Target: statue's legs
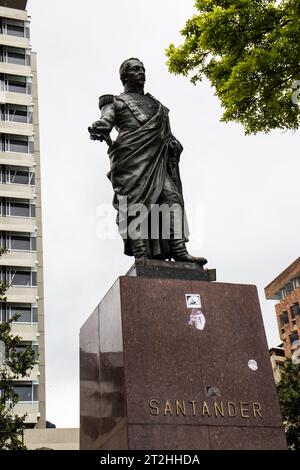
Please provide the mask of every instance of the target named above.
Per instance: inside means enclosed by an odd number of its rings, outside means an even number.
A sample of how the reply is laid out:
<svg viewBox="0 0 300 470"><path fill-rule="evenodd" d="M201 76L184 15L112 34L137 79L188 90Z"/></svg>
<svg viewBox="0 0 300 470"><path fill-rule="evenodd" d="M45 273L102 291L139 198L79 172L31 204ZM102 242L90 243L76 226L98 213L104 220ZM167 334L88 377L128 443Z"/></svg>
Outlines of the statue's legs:
<svg viewBox="0 0 300 470"><path fill-rule="evenodd" d="M149 258L148 252L147 243L145 239L141 238L134 239L130 238L130 243L132 251L134 255L135 259L148 258Z"/></svg>
<svg viewBox="0 0 300 470"><path fill-rule="evenodd" d="M189 254L186 247L186 238L184 230L184 207L183 198L170 176L166 174L162 192L157 203L160 209L160 218L156 217L153 221L153 214L151 213L143 219L141 225L137 224L138 231L135 231L134 236L128 233L128 240L132 253L136 259L174 259L174 261L189 262L197 263L202 266L206 264L207 260L201 257L195 257ZM135 218L128 218L128 225L129 227ZM156 238L152 232L153 224L156 228ZM161 210L164 204L169 210ZM151 231L150 240L148 237ZM163 232L166 227L166 233Z"/></svg>
<svg viewBox="0 0 300 470"><path fill-rule="evenodd" d="M133 254L136 259L146 258L150 258L149 253L147 240L148 236L148 228L147 230L148 224L147 217L137 220L138 217L132 216L128 218L127 235L127 243L130 247L131 255Z"/></svg>
<svg viewBox="0 0 300 470"><path fill-rule="evenodd" d="M169 213L170 221L170 237L169 241L170 251L169 256L176 261L189 262L196 262L202 266L206 264L207 260L202 257L195 257L189 254L186 247L186 241L184 231L184 209L183 198L176 186L168 174L166 176L163 190L159 200L159 204L166 204L171 208L175 206L179 209L179 214L176 210Z"/></svg>
<svg viewBox="0 0 300 470"><path fill-rule="evenodd" d="M172 258L176 261L187 262L195 262L203 266L207 264L207 260L203 257L195 257L189 254L187 250L185 240L183 239L170 239L170 254Z"/></svg>

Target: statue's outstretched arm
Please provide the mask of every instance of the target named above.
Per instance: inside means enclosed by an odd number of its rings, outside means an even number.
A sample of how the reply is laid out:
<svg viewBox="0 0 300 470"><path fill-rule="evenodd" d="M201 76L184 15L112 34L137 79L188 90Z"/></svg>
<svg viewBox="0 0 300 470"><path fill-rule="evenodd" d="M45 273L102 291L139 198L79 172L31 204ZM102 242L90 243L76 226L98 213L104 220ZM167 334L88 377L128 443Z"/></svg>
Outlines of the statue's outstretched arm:
<svg viewBox="0 0 300 470"><path fill-rule="evenodd" d="M101 115L100 119L92 124L88 129L90 133L90 139L95 140L106 141L109 146L111 146L112 142L110 137L110 133L115 125L115 114L114 97L111 95L105 95L104 97L100 97L99 106L101 110Z"/></svg>

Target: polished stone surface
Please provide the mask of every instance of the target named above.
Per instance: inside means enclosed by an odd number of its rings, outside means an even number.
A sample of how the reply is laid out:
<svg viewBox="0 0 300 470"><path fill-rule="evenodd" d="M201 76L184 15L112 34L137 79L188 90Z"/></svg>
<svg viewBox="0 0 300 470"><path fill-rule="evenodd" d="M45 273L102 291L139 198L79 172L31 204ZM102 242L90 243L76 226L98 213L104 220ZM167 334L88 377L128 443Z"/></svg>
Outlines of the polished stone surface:
<svg viewBox="0 0 300 470"><path fill-rule="evenodd" d="M176 279L157 279L125 276L119 279L81 329L81 449L285 449L286 445L275 387L261 315L256 286L228 284ZM201 306L196 303L201 295Z"/></svg>
<svg viewBox="0 0 300 470"><path fill-rule="evenodd" d="M198 263L164 261L160 260L146 259L136 259L134 264L127 273L127 276L159 278L180 279L204 281L216 281L216 269L204 269Z"/></svg>
<svg viewBox="0 0 300 470"><path fill-rule="evenodd" d="M134 450L196 450L255 450L277 450L286 448L284 433L279 433L277 428L230 427L206 426L158 425L149 426L141 425L130 425L128 428L129 439Z"/></svg>

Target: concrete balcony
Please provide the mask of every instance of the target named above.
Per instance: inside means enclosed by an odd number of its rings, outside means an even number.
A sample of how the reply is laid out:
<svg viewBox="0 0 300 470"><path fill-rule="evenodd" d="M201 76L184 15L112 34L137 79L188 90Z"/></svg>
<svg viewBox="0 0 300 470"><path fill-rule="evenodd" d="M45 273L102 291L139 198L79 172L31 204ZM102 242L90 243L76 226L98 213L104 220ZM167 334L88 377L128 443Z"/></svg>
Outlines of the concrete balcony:
<svg viewBox="0 0 300 470"><path fill-rule="evenodd" d="M11 8L8 7L0 6L0 16L5 18L9 18L24 21L28 21L28 15L26 10L25 12L25 5L23 10L19 8L21 3L22 4L26 5L27 4L23 1L24 2L16 1L10 1Z"/></svg>
<svg viewBox="0 0 300 470"><path fill-rule="evenodd" d="M6 292L6 294L7 302L14 303L36 303L38 299L38 291L37 287L9 287L9 288Z"/></svg>
<svg viewBox="0 0 300 470"><path fill-rule="evenodd" d="M30 94L5 91L0 91L0 103L5 104L14 104L18 105L31 106L32 104L32 95Z"/></svg>
<svg viewBox="0 0 300 470"><path fill-rule="evenodd" d="M39 368L38 364L36 364L32 370L30 372L28 376L24 377L20 377L19 379L15 379L14 382L24 382L24 380L27 381L35 381L35 382L39 380L40 375Z"/></svg>
<svg viewBox="0 0 300 470"><path fill-rule="evenodd" d="M33 134L33 124L14 122L9 121L9 122L4 121L0 121L0 133L1 133L26 136L31 137Z"/></svg>
<svg viewBox="0 0 300 470"><path fill-rule="evenodd" d="M2 45L20 48L29 49L30 49L30 42L28 38L24 38L15 36L9 35L0 34L0 44Z"/></svg>
<svg viewBox="0 0 300 470"><path fill-rule="evenodd" d="M0 164L7 165L17 166L32 167L34 166L34 156L31 154L27 154L11 152L0 152Z"/></svg>
<svg viewBox="0 0 300 470"><path fill-rule="evenodd" d="M19 416L23 415L27 413L27 416L25 420L25 423L32 424L37 423L39 416L40 418L39 408L39 404L37 403L28 403L22 402L17 404L14 408L14 414Z"/></svg>
<svg viewBox="0 0 300 470"><path fill-rule="evenodd" d="M35 268L37 265L37 254L36 252L14 251L9 251L1 256L0 259L0 266L9 266L24 267L28 267Z"/></svg>
<svg viewBox="0 0 300 470"><path fill-rule="evenodd" d="M31 76L32 72L32 70L30 66L9 63L7 62L0 62L0 73L13 75L26 76Z"/></svg>
<svg viewBox="0 0 300 470"><path fill-rule="evenodd" d="M35 324L14 323L12 325L12 330L11 330L13 335L19 335L22 339L24 341L37 342L38 340L38 326L39 325Z"/></svg>
<svg viewBox="0 0 300 470"><path fill-rule="evenodd" d="M0 182L0 197L7 197L19 199L25 199L34 200L35 192L35 191L34 187L27 185L9 184L11 183L1 184Z"/></svg>
<svg viewBox="0 0 300 470"><path fill-rule="evenodd" d="M0 216L0 231L24 232L29 233L34 233L36 230L36 219L12 217L6 217Z"/></svg>
<svg viewBox="0 0 300 470"><path fill-rule="evenodd" d="M40 375L39 366L37 363L30 372L29 377L28 375L28 380L37 382L38 380L39 382ZM25 378L21 379L23 381L24 379Z"/></svg>

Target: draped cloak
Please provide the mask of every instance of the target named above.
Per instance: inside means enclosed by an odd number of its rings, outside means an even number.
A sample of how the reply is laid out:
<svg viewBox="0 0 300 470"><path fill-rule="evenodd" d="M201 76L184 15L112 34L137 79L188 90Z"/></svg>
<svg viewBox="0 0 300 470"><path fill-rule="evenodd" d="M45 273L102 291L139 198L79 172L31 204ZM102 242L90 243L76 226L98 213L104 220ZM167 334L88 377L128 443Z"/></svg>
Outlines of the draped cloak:
<svg viewBox="0 0 300 470"><path fill-rule="evenodd" d="M127 232L128 216L128 210L132 205L143 204L146 208L149 216L152 205L158 202L164 186L165 177L168 170L168 161L170 153L170 141L175 138L171 133L168 114L169 110L156 100L158 104L158 110L150 119L146 116L134 100L125 93L117 97L126 104L135 118L140 122L140 127L134 130L126 132L120 132L118 137L108 151L110 159L110 171L107 175L113 185L114 195L113 204L118 213L117 218L120 233L124 242L125 254L133 256ZM169 240L148 240L147 242L152 257L165 259L169 251ZM184 216L182 189L178 167L177 165L177 176L174 182L182 200L183 218ZM127 199L127 210L123 210L120 202L125 195ZM187 224L183 224L187 233Z"/></svg>

